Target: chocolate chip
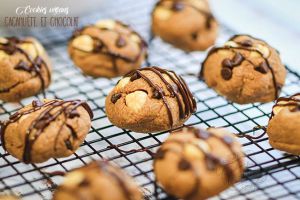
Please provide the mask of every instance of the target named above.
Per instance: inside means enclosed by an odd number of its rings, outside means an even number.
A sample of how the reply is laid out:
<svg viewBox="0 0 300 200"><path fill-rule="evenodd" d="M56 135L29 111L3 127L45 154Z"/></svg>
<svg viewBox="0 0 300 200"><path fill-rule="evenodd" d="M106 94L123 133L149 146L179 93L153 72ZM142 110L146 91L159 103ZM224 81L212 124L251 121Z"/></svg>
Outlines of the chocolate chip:
<svg viewBox="0 0 300 200"><path fill-rule="evenodd" d="M176 11L180 11L184 9L184 4L180 2L175 2L172 7L172 10Z"/></svg>
<svg viewBox="0 0 300 200"><path fill-rule="evenodd" d="M263 74L266 74L267 73L269 69L268 70L268 66L266 62L262 62L258 65L260 66L255 67L255 70Z"/></svg>
<svg viewBox="0 0 300 200"><path fill-rule="evenodd" d="M66 141L65 139L65 144L67 149L72 151L73 149L72 143L71 143L69 139L67 139Z"/></svg>
<svg viewBox="0 0 300 200"><path fill-rule="evenodd" d="M121 98L122 94L118 93L114 94L111 96L111 102L114 104Z"/></svg>
<svg viewBox="0 0 300 200"><path fill-rule="evenodd" d="M198 36L198 32L195 32L191 34L191 36L193 40L197 40Z"/></svg>
<svg viewBox="0 0 300 200"><path fill-rule="evenodd" d="M153 98L157 99L161 99L162 97L161 93L157 90L156 89L153 93Z"/></svg>
<svg viewBox="0 0 300 200"><path fill-rule="evenodd" d="M155 155L155 157L154 155L155 159L163 159L165 155L166 151L166 150L159 149Z"/></svg>
<svg viewBox="0 0 300 200"><path fill-rule="evenodd" d="M178 169L183 171L188 170L191 168L191 163L187 160L183 158L179 161L178 165Z"/></svg>
<svg viewBox="0 0 300 200"><path fill-rule="evenodd" d="M100 52L102 50L103 46L102 42L99 40L94 40L93 47L93 51L96 52Z"/></svg>
<svg viewBox="0 0 300 200"><path fill-rule="evenodd" d="M142 77L136 72L137 73L135 73L131 76L130 81L134 81Z"/></svg>
<svg viewBox="0 0 300 200"><path fill-rule="evenodd" d="M42 101L38 100L33 100L32 102L32 106L35 107L41 107L44 103Z"/></svg>
<svg viewBox="0 0 300 200"><path fill-rule="evenodd" d="M244 59L244 58L241 54L237 52L233 58L232 60L232 64L235 66L240 65Z"/></svg>
<svg viewBox="0 0 300 200"><path fill-rule="evenodd" d="M90 183L86 178L84 179L79 183L79 187L86 187L90 185Z"/></svg>
<svg viewBox="0 0 300 200"><path fill-rule="evenodd" d="M227 67L223 67L221 71L221 76L222 74L223 79L228 80L230 80L232 76L232 70L231 69Z"/></svg>
<svg viewBox="0 0 300 200"><path fill-rule="evenodd" d="M119 36L116 42L116 46L120 48L126 46L126 40L121 36Z"/></svg>
<svg viewBox="0 0 300 200"><path fill-rule="evenodd" d="M230 59L227 58L222 61L222 66L225 67L229 68L233 68L233 67L232 63Z"/></svg>
<svg viewBox="0 0 300 200"><path fill-rule="evenodd" d="M241 45L245 47L250 47L254 44L253 43L251 40L245 39L247 40L244 40L238 43Z"/></svg>

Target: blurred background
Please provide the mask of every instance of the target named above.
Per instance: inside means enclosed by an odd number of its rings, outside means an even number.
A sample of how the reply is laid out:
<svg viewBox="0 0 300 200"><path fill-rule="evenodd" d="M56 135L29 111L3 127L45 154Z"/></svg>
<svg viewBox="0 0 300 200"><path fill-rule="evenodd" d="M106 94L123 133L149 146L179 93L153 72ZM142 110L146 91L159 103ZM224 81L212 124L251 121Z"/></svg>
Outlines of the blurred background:
<svg viewBox="0 0 300 200"><path fill-rule="evenodd" d="M265 40L280 51L283 61L293 69L298 71L300 74L300 61L299 57L300 47L300 0L290 0L286 1L280 0L253 0L249 1L233 0L211 0L211 6L217 19L233 29L237 32L250 34L256 36Z"/></svg>
<svg viewBox="0 0 300 200"><path fill-rule="evenodd" d="M300 72L300 59L298 59L300 50L300 0L290 0L286 1L280 0L253 0L249 1L233 0L210 0L211 6L214 14L220 22L231 28L238 33L247 33L263 39L279 50L282 56L283 61L293 69ZM69 12L68 16L85 16L102 11L110 7L111 4L120 4L115 6L126 7L126 3L120 3L115 1L103 0L71 0L53 0L49 1L29 0L0 0L1 4L0 12L1 22L0 20L1 30L5 32L3 25L3 16L14 16L16 8L22 6L31 5L32 7L39 6L43 6L52 7L56 6L65 7L69 7ZM151 8L148 8L146 14L150 14ZM91 23L95 19L91 17ZM116 12L114 16L118 16Z"/></svg>

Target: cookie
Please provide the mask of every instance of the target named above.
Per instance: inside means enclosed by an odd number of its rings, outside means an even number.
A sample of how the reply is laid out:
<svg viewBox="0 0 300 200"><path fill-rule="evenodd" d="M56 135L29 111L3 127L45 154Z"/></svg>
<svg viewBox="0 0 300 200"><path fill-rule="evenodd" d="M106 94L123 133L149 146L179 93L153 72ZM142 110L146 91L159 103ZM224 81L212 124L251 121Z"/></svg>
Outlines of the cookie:
<svg viewBox="0 0 300 200"><path fill-rule="evenodd" d="M83 28L75 31L68 45L68 51L71 58L78 67L86 74L95 77L114 77L124 75L132 70L140 67L147 55L147 47L146 43L140 35L128 26L119 21L109 20L99 20L96 24L83 27Z"/></svg>
<svg viewBox="0 0 300 200"><path fill-rule="evenodd" d="M244 104L258 102L269 102L277 99L285 82L286 74L286 70L280 59L279 54L277 51L265 42L261 40L248 35L235 35L226 42L223 47L215 47L210 50L206 58L202 64L200 75L205 81L207 85L215 90L215 91L229 100L240 104Z"/></svg>
<svg viewBox="0 0 300 200"><path fill-rule="evenodd" d="M299 133L300 127L300 92L290 97L282 97L278 99L272 110L272 114L267 128L267 133L269 137L269 141L272 147L295 155L300 155L300 131Z"/></svg>
<svg viewBox="0 0 300 200"><path fill-rule="evenodd" d="M172 71L165 70L158 67L148 67L133 71L122 78L106 98L106 113L109 119L115 126L126 129L142 133L168 130L174 128L181 126L196 110L196 103L194 98L188 87L183 79Z"/></svg>
<svg viewBox="0 0 300 200"><path fill-rule="evenodd" d="M126 174L118 167L108 163L107 161L93 161L86 166L73 170L67 174L62 185L59 186L54 193L53 200L80 200L82 199L89 200L143 200L142 195L140 189L131 177Z"/></svg>
<svg viewBox="0 0 300 200"><path fill-rule="evenodd" d="M11 102L15 102L19 101L24 98L35 95L41 92L44 92L49 85L51 81L51 65L47 54L45 50L42 46L36 39L28 37L28 38L21 39L14 37L6 37L8 38L1 37L0 40L0 100Z"/></svg>
<svg viewBox="0 0 300 200"><path fill-rule="evenodd" d="M240 180L244 170L243 157L241 146L236 140L234 135L228 132L223 129L211 128L204 130L189 127L172 133L162 145L156 153L154 161L154 173L159 184L164 188L166 192L181 199L197 200L206 199L216 195Z"/></svg>
<svg viewBox="0 0 300 200"><path fill-rule="evenodd" d="M34 100L31 104L26 106L10 116L9 120L4 122L1 127L1 140L3 148L13 156L25 163L40 163L46 161L51 158L55 158L66 157L74 153L83 141L91 126L91 120L93 116L92 112L88 104L83 101L77 100L69 100L65 101L61 100L44 100L43 102Z"/></svg>
<svg viewBox="0 0 300 200"><path fill-rule="evenodd" d="M159 36L163 40L185 51L200 51L204 50L213 45L216 39L218 32L218 25L210 10L209 5L207 0L160 0L155 6L152 13L152 31L154 35Z"/></svg>
<svg viewBox="0 0 300 200"><path fill-rule="evenodd" d="M19 200L19 198L15 196L11 195L0 195L0 200Z"/></svg>

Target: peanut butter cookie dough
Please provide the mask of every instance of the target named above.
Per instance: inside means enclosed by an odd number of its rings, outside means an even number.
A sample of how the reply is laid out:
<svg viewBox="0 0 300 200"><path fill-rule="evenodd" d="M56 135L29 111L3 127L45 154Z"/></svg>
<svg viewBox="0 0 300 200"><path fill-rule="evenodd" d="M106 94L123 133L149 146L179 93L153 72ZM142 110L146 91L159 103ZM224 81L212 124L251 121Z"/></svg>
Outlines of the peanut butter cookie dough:
<svg viewBox="0 0 300 200"><path fill-rule="evenodd" d="M91 120L93 116L92 112L87 103L79 100L70 100L66 101L60 100L44 100L43 102L39 101L34 101L29 105L21 109L11 116L10 116L9 120L2 123L1 130L0 129L2 146L6 150L13 156L26 163L40 163L46 161L51 158L55 158L66 157L72 154L82 143L91 126Z"/></svg>
<svg viewBox="0 0 300 200"><path fill-rule="evenodd" d="M128 26L119 21L109 20L99 20L96 24L87 26L74 32L68 46L68 49L70 56L76 65L86 74L95 77L114 77L123 75L134 69L139 68L147 55L147 47L146 43L140 35Z"/></svg>
<svg viewBox="0 0 300 200"><path fill-rule="evenodd" d="M213 45L216 39L218 31L218 25L210 10L207 0L161 0L156 4L152 14L152 28L153 34L159 36L165 41L173 45L186 51L195 51L204 50Z"/></svg>
<svg viewBox="0 0 300 200"><path fill-rule="evenodd" d="M36 39L32 38L27 38L21 39L14 37L0 37L0 100L11 102L11 101L15 102L27 97L35 95L42 91L43 92L49 85L51 81L51 65L48 57L46 52L40 43Z"/></svg>
<svg viewBox="0 0 300 200"><path fill-rule="evenodd" d="M290 97L283 97L279 98L273 108L271 117L268 125L267 132L271 146L276 149L282 150L295 155L300 155L300 131L299 133L300 127L300 92Z"/></svg>
<svg viewBox="0 0 300 200"><path fill-rule="evenodd" d="M154 172L157 180L168 193L181 199L197 200L206 199L218 194L235 183L240 180L243 173L244 166L243 161L243 155L241 145L235 140L234 135L229 133L223 129L211 128L207 130L201 130L190 127L172 133L159 149L155 156L154 165Z"/></svg>
<svg viewBox="0 0 300 200"><path fill-rule="evenodd" d="M88 200L143 200L142 195L140 189L136 184L133 179L126 174L118 167L110 164L106 161L93 161L86 166L76 169L68 173L65 178L63 184L58 187L54 194L53 200L79 200L83 199Z"/></svg>
<svg viewBox="0 0 300 200"><path fill-rule="evenodd" d="M208 86L216 90L217 93L224 96L229 100L240 104L244 104L258 102L269 102L277 99L280 92L285 82L286 74L286 70L280 59L278 52L264 41L258 39L248 35L235 35L226 42L223 47L216 47L211 49L208 54L202 65L200 76L204 79Z"/></svg>
<svg viewBox="0 0 300 200"><path fill-rule="evenodd" d="M183 79L172 71L168 71L158 67L148 67L133 71L122 78L110 93L106 99L106 112L109 119L113 124L121 128L143 133L150 132L162 131L181 126L196 110L196 103L193 96L188 87Z"/></svg>
<svg viewBox="0 0 300 200"><path fill-rule="evenodd" d="M18 200L21 198L16 197L18 196L8 195L0 195L0 200Z"/></svg>

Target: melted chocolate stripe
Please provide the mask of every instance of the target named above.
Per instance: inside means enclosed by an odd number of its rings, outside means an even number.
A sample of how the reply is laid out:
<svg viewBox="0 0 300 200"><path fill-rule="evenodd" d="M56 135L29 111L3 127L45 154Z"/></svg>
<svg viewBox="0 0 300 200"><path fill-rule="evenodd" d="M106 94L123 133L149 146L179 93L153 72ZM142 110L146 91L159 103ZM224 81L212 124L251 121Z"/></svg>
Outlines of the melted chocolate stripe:
<svg viewBox="0 0 300 200"><path fill-rule="evenodd" d="M123 193L125 198L129 200L134 200L134 197L130 191L130 189L126 186L128 185L124 182L124 178L120 176L121 175L109 169L109 167L113 167L106 162L102 161L97 161L99 162L96 162L98 167L105 173L113 177L116 181L120 187Z"/></svg>
<svg viewBox="0 0 300 200"><path fill-rule="evenodd" d="M289 97L282 97L278 98L274 106L273 106L271 115L269 119L269 121L274 117L274 113L273 111L275 107L283 107L296 106L300 105L300 97L300 93L297 93ZM285 104L280 104L280 102L288 102ZM298 96L299 98L295 98Z"/></svg>
<svg viewBox="0 0 300 200"><path fill-rule="evenodd" d="M213 137L217 139L223 143L233 155L238 157L239 158L239 162L238 162L241 172L243 168L241 161L237 153L237 152L234 151L232 147L233 141L232 142L228 142L224 139L226 138L221 138L217 136L214 134L212 134L208 131L196 129L194 129L194 134L196 138L201 138L199 139L205 140L210 139L208 138ZM231 181L232 181L234 177L234 173L232 168L229 167L229 163L223 163L221 159L216 157L211 159L214 159L220 165L225 169L225 174L226 172L227 178ZM202 132L206 132L204 134L200 133Z"/></svg>
<svg viewBox="0 0 300 200"><path fill-rule="evenodd" d="M183 118L185 117L183 111L183 106L179 96L178 92L176 92L174 88L163 76L160 70L158 69L160 68L153 67L153 70L152 70L156 75L160 77L160 78L164 83L166 86L168 90L171 94L171 96L176 97L179 108L180 113L180 117ZM180 85L178 84L177 84L175 85ZM186 107L185 109L187 109Z"/></svg>
<svg viewBox="0 0 300 200"><path fill-rule="evenodd" d="M196 103L194 98L185 82L181 76L179 76L172 71L168 71L171 73L175 76L175 78L170 74L164 70L161 69L157 67L152 67L155 69L167 75L175 84L180 91L180 93L182 96L183 101L185 106L185 114L184 116L182 112L180 116L182 119L195 112L196 108ZM183 110L181 102L179 96L178 97L178 103L180 107L180 110ZM174 89L172 86L170 87ZM180 101L180 105L179 103Z"/></svg>
<svg viewBox="0 0 300 200"><path fill-rule="evenodd" d="M168 102L165 96L163 91L161 90L163 89L158 86L147 77L144 75L138 70L135 72L138 73L140 77L142 77L149 85L155 89L155 91L159 93L161 98L162 98L163 102L165 105L167 109L168 114L171 127L173 126L173 118L170 106L168 103Z"/></svg>

